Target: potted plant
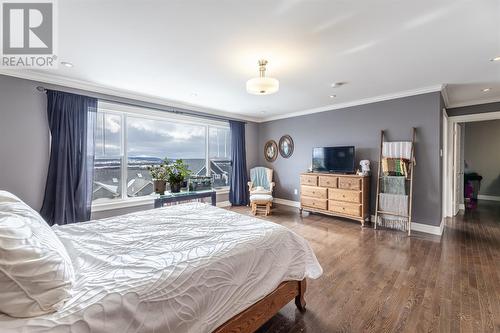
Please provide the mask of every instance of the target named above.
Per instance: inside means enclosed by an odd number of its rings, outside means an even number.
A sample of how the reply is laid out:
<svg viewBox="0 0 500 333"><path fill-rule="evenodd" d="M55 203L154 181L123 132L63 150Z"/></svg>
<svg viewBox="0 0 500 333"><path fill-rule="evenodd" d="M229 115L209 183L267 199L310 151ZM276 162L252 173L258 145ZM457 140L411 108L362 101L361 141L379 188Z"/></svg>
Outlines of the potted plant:
<svg viewBox="0 0 500 333"><path fill-rule="evenodd" d="M173 162L169 164L167 162L166 166L167 180L170 185L170 189L172 193L176 193L180 192L180 189L184 181L191 173L191 172L188 168L187 164L184 163L182 159L178 159Z"/></svg>
<svg viewBox="0 0 500 333"><path fill-rule="evenodd" d="M151 175L153 181L154 191L154 192L158 194L162 194L166 191L167 175L166 164L167 166L166 160L161 163L161 164L157 165L149 166L147 168Z"/></svg>

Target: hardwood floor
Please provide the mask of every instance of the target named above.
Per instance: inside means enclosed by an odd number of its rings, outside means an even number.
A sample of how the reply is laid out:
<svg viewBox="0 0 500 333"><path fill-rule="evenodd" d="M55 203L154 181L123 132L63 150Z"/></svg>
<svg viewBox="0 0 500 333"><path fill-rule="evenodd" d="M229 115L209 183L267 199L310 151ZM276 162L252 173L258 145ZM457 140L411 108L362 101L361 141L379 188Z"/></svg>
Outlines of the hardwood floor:
<svg viewBox="0 0 500 333"><path fill-rule="evenodd" d="M307 239L313 248L324 270L323 276L316 280L308 280L308 290L306 294L307 310L304 314L300 313L292 302L286 306L260 329L258 333L286 332L500 332L500 203L481 202L478 211L460 215L447 221L442 237L415 232L409 239L403 231L375 230L370 227L362 229L359 224L351 221L318 215L300 216L297 209L278 205L273 210L273 215L263 218L284 225ZM249 207L236 207L230 209L245 214L250 214Z"/></svg>

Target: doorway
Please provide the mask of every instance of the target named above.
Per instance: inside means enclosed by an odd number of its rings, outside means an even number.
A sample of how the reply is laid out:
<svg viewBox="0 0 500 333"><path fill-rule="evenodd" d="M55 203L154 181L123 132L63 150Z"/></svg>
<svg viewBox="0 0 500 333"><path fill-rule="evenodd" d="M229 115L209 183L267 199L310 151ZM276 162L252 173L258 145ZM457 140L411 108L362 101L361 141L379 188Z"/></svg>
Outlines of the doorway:
<svg viewBox="0 0 500 333"><path fill-rule="evenodd" d="M448 217L455 216L460 210L477 208L477 204L483 201L495 201L500 205L500 155L497 151L500 144L500 112L485 113L469 115L449 117L445 114L443 121L443 216Z"/></svg>

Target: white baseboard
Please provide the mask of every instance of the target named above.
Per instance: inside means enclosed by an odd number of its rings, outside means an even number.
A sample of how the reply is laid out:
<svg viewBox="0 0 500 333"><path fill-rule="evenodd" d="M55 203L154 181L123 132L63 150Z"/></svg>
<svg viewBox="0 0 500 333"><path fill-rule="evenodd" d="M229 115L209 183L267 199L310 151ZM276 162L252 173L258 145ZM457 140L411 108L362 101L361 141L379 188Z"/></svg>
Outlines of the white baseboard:
<svg viewBox="0 0 500 333"><path fill-rule="evenodd" d="M430 234L441 236L443 233L445 222L444 224L444 219L443 217L439 226L435 226L421 223L413 222L411 224L411 230L413 231L417 231ZM375 216L371 214L371 222L375 222Z"/></svg>
<svg viewBox="0 0 500 333"><path fill-rule="evenodd" d="M413 222L411 223L412 230L431 234L440 236L443 234L444 228L444 220L442 220L439 226L435 226L424 224Z"/></svg>
<svg viewBox="0 0 500 333"><path fill-rule="evenodd" d="M231 206L231 203L228 201L220 201L222 202L217 202L216 205L218 207L227 207Z"/></svg>
<svg viewBox="0 0 500 333"><path fill-rule="evenodd" d="M478 199L481 200L496 201L500 201L500 196L484 195L478 195Z"/></svg>
<svg viewBox="0 0 500 333"><path fill-rule="evenodd" d="M412 222L412 230L431 234L436 235L442 235L444 227L444 218L441 222L440 226L434 226L420 223ZM274 202L278 204L281 204L293 207L300 208L300 203L301 202L284 199L278 198L274 198ZM373 214L370 221L374 221L374 215Z"/></svg>
<svg viewBox="0 0 500 333"><path fill-rule="evenodd" d="M275 203L284 205L293 207L300 208L300 202L296 201L289 200L285 199L278 198L274 198L273 201Z"/></svg>

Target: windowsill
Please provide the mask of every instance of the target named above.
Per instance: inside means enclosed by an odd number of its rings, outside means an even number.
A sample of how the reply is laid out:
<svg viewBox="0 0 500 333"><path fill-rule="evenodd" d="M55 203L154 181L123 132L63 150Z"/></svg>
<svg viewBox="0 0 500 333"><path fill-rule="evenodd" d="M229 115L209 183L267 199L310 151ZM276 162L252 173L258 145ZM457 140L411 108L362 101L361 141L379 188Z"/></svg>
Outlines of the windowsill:
<svg viewBox="0 0 500 333"><path fill-rule="evenodd" d="M145 206L149 205L153 206L156 195L152 195L150 196L141 197L137 198L119 199L111 199L108 201L103 201L96 203L92 203L92 212L98 212L119 209L132 207ZM222 188L220 189L215 189L217 195L226 194L230 193L228 188Z"/></svg>

